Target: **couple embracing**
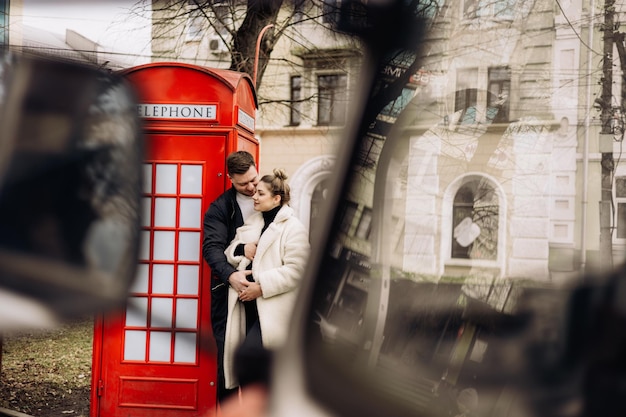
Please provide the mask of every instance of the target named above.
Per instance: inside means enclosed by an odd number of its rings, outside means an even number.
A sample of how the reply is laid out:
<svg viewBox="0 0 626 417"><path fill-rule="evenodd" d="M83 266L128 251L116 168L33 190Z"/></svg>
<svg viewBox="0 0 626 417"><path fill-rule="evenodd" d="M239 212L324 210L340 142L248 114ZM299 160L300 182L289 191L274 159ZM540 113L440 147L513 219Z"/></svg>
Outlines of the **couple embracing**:
<svg viewBox="0 0 626 417"><path fill-rule="evenodd" d="M289 205L290 193L285 172L279 168L259 179L252 156L246 152L239 151L229 155L227 163L233 187L224 194L230 193L229 204L221 203L221 230L209 227L218 220L214 217L220 198L213 203L205 215L205 239L203 251L214 275L221 274L212 286L212 309L212 317L214 332L218 346L218 373L220 377L218 388L218 400L222 400L234 389L269 373L269 359L268 352L282 344L286 340L288 324L309 253L308 233ZM232 220L245 218L245 223L236 228L230 227L234 236L225 249L223 243L221 265L215 260L219 257L215 250L207 259L208 244L217 237L211 233L227 234L229 228L222 225ZM242 159L251 166L244 171L246 164L236 172L231 172L232 157ZM244 353L235 359L237 349ZM213 241L213 249L220 247ZM220 300L215 300L219 293Z"/></svg>

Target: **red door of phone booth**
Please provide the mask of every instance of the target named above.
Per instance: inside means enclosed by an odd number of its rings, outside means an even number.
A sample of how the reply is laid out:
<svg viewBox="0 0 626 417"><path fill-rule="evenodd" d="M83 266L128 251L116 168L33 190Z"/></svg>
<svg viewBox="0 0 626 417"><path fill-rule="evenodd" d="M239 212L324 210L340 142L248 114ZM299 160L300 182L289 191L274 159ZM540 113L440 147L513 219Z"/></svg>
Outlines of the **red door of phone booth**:
<svg viewBox="0 0 626 417"><path fill-rule="evenodd" d="M211 416L216 409L216 351L210 324L210 269L202 257L202 219L211 202L228 187L225 163L226 154L236 150L248 150L258 159L258 143L254 136L254 121L257 102L251 79L245 74L178 63L154 63L128 69L123 73L139 93L138 113L145 119L146 148L142 208L142 240L136 280L124 310L97 318L94 328L94 351L92 372L91 417L128 416Z"/></svg>

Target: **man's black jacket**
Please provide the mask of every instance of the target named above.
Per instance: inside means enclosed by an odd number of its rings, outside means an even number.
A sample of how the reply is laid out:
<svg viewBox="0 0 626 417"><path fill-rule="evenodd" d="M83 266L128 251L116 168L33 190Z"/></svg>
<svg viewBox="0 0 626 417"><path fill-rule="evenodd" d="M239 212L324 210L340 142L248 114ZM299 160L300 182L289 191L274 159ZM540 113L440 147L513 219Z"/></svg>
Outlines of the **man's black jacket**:
<svg viewBox="0 0 626 417"><path fill-rule="evenodd" d="M236 195L237 191L233 188L230 188L214 201L204 215L204 235L202 247L203 257L211 268L212 274L211 288L214 289L220 282L228 286L228 278L236 270L227 261L224 251L234 237L237 228L243 224L243 219L241 211L236 200Z"/></svg>

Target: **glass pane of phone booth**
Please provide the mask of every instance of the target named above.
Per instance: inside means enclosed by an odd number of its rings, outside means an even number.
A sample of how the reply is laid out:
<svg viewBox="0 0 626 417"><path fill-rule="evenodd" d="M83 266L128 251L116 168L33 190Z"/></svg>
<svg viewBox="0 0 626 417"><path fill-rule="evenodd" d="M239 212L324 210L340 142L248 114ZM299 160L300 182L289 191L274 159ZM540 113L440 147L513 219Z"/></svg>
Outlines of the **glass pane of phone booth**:
<svg viewBox="0 0 626 417"><path fill-rule="evenodd" d="M127 305L124 333L123 360L128 361L157 362L189 364L197 362L197 345L199 330L199 276L201 267L202 187L203 166L199 164L149 162L144 165L142 244L137 277Z"/></svg>

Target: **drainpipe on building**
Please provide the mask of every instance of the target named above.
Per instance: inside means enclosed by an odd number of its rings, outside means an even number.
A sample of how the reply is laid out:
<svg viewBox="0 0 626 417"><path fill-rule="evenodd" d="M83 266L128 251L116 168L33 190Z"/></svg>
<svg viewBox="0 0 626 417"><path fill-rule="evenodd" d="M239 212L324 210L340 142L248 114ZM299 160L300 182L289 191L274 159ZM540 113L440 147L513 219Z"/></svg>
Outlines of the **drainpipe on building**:
<svg viewBox="0 0 626 417"><path fill-rule="evenodd" d="M257 38L256 46L255 51L254 65L253 82L255 89L257 88L257 75L259 55L261 41L266 31L275 26L272 24L268 24L261 30Z"/></svg>

